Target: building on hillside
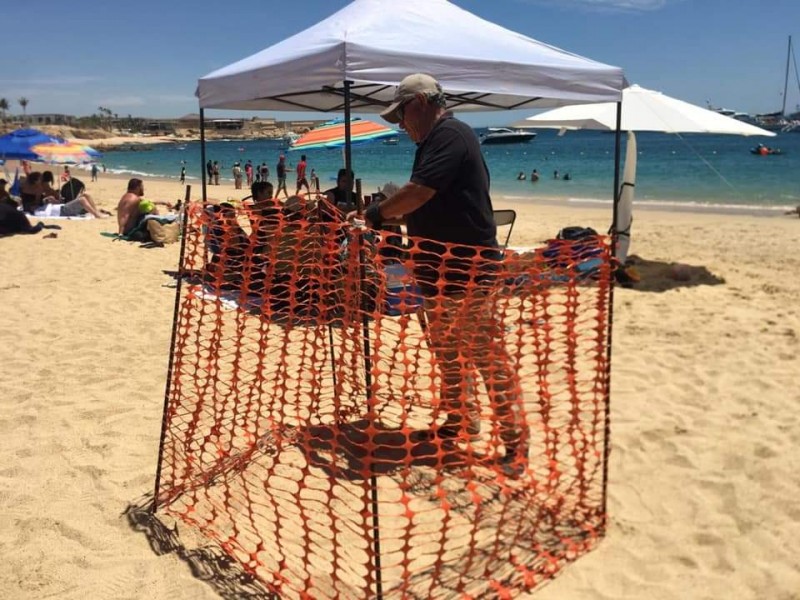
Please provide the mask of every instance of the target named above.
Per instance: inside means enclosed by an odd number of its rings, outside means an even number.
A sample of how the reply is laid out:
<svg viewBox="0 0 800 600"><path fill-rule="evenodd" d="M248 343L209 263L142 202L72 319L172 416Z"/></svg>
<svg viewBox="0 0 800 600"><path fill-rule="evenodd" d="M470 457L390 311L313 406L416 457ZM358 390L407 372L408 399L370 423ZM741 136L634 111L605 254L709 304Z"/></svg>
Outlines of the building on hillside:
<svg viewBox="0 0 800 600"><path fill-rule="evenodd" d="M208 125L212 128L218 130L241 130L244 125L244 119L229 119L222 118L218 119L211 119L207 121Z"/></svg>
<svg viewBox="0 0 800 600"><path fill-rule="evenodd" d="M318 125L326 121L314 120L302 120L300 121L290 121L284 122L284 129L298 133L303 133L308 131L312 129Z"/></svg>
<svg viewBox="0 0 800 600"><path fill-rule="evenodd" d="M164 119L146 119L143 128L144 132L156 135L163 135L174 134L175 132L174 120Z"/></svg>
<svg viewBox="0 0 800 600"><path fill-rule="evenodd" d="M25 117L26 122L32 125L74 125L77 118L71 115L52 113L43 113L41 114L30 114Z"/></svg>
<svg viewBox="0 0 800 600"><path fill-rule="evenodd" d="M175 127L186 129L199 129L200 125L200 117L199 113L189 113L178 118L174 120Z"/></svg>

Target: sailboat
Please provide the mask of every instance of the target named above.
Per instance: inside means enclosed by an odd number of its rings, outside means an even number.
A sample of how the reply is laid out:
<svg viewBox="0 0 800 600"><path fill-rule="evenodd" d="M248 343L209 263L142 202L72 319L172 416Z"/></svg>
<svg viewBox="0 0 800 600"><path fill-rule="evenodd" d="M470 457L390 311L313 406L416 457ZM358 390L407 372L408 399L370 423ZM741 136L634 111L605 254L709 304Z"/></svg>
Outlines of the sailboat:
<svg viewBox="0 0 800 600"><path fill-rule="evenodd" d="M793 49L792 36L789 36L785 71L785 77L783 97L783 102L781 110L771 113L756 115L757 125L770 131L783 132L796 132L800 133L800 112L796 112L788 116L786 114L786 109L790 68L793 64L796 81L798 86L798 90L800 90L800 76L798 76L798 68Z"/></svg>

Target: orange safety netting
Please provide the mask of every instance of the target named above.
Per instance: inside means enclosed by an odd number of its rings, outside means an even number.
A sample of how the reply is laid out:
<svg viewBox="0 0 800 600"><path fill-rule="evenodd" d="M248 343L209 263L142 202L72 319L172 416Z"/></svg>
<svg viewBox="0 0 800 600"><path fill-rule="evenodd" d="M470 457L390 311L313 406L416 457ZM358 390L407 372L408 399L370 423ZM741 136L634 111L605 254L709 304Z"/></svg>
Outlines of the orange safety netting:
<svg viewBox="0 0 800 600"><path fill-rule="evenodd" d="M530 253L481 250L356 228L304 200L280 209L189 206L183 271L159 466L157 507L214 540L253 577L282 598L507 598L553 577L567 563L588 551L604 532L608 386L607 353L611 262L605 237L553 243Z"/></svg>

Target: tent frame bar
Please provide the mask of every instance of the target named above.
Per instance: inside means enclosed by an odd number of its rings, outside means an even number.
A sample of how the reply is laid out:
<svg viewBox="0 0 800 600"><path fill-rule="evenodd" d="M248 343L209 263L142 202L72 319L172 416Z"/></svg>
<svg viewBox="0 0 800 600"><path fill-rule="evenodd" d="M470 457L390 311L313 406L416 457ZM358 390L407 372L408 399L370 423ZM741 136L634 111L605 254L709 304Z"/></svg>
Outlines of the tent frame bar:
<svg viewBox="0 0 800 600"><path fill-rule="evenodd" d="M313 90L268 96L259 97L254 101L267 100L283 103L287 105L286 110L295 109L326 113L331 112L343 112L349 94L349 103L352 111L362 107L379 105L385 107L391 105L390 101L377 100L373 95L384 91L391 86L384 85L376 88L374 84L365 84L358 86L353 86L351 81L348 90L333 86L325 86L319 90ZM525 108L529 104L542 100L540 96L528 98L513 104L503 105L483 100L491 94L487 93L444 93L450 109L455 109L468 104L484 107L488 110L513 110ZM327 108L323 108L302 102L302 97L317 94L321 91L342 98L342 102ZM367 94L361 94L353 91L370 87L371 91ZM261 110L243 107L239 110Z"/></svg>

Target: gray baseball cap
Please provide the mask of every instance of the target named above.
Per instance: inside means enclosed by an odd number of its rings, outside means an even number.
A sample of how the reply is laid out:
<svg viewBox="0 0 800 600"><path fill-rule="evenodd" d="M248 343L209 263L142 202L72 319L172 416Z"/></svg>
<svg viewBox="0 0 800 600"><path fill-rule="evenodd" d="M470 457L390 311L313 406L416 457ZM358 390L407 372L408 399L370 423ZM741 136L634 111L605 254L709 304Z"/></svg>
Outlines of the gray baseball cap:
<svg viewBox="0 0 800 600"><path fill-rule="evenodd" d="M388 122L395 124L400 122L400 117L398 114L398 108L406 101L411 99L420 93L427 94L443 94L443 89L436 79L429 75L420 73L416 73L405 77L399 85L395 93L393 103L386 109L380 113L381 117Z"/></svg>

